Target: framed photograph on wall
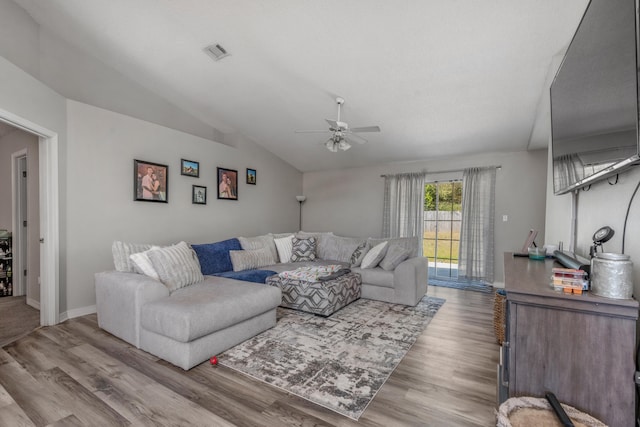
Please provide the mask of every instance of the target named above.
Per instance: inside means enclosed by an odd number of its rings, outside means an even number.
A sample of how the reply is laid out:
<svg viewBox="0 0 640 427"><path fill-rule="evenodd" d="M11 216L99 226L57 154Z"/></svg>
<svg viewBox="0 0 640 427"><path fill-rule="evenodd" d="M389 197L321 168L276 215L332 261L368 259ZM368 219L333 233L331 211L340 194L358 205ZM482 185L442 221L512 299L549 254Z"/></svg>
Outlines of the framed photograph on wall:
<svg viewBox="0 0 640 427"><path fill-rule="evenodd" d="M134 174L133 178L134 196L134 201L146 201L153 202L168 203L168 166L156 163L134 159Z"/></svg>
<svg viewBox="0 0 640 427"><path fill-rule="evenodd" d="M193 185L192 188L192 203L195 204L199 204L206 205L207 187L203 186Z"/></svg>
<svg viewBox="0 0 640 427"><path fill-rule="evenodd" d="M181 175L195 177L199 177L199 162L183 159L181 159Z"/></svg>
<svg viewBox="0 0 640 427"><path fill-rule="evenodd" d="M246 168L246 183L252 185L256 185L257 183L257 174L255 169Z"/></svg>
<svg viewBox="0 0 640 427"><path fill-rule="evenodd" d="M237 170L234 170L223 168L218 167L217 170L218 185L217 198L220 199L234 200L238 200L238 174Z"/></svg>

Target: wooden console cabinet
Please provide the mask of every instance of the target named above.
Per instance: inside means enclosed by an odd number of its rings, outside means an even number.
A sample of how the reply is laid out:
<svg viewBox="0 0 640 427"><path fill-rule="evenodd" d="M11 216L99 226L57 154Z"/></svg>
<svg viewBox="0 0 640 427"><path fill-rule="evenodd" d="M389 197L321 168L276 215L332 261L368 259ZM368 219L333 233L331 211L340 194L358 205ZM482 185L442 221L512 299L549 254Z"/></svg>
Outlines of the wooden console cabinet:
<svg viewBox="0 0 640 427"><path fill-rule="evenodd" d="M504 365L499 373L502 383L508 387L508 396L543 396L548 391L555 393L559 400L595 417L612 427L630 427L635 425L635 386L636 324L638 317L638 303L635 299L621 300L599 297L592 294L574 295L555 291L549 285L553 267L562 267L552 260L539 261L504 253L505 286L507 293L507 342L503 345L501 359Z"/></svg>

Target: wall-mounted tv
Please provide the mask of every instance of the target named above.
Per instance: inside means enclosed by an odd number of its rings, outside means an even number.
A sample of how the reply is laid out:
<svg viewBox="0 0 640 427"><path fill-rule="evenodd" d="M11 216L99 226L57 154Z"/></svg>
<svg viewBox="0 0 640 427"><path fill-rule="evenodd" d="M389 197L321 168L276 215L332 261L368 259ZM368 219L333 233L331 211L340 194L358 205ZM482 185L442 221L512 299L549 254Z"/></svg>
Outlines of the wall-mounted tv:
<svg viewBox="0 0 640 427"><path fill-rule="evenodd" d="M640 162L640 150L638 134L639 101L638 84L638 0L591 0L551 86L551 121L554 194L562 194L582 188L623 171L632 165Z"/></svg>

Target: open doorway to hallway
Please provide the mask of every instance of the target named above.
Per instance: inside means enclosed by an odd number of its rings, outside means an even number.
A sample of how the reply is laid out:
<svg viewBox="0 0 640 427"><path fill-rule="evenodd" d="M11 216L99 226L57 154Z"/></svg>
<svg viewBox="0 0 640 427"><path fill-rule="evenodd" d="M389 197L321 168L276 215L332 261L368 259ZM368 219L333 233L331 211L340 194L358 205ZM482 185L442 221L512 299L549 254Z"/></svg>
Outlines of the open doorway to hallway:
<svg viewBox="0 0 640 427"><path fill-rule="evenodd" d="M39 137L0 121L0 193L3 200L0 209L0 230L7 230L3 233L9 237L11 243L6 261L10 277L5 277L5 290L1 301L3 324L0 333L0 342L6 343L12 337L18 337L40 325L40 297L39 190Z"/></svg>

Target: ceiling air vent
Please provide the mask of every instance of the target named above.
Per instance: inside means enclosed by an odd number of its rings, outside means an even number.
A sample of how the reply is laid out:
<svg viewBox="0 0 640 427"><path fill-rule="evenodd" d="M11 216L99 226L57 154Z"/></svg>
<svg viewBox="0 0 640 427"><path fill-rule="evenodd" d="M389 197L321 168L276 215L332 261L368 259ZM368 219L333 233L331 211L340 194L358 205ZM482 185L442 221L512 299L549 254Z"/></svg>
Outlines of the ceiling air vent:
<svg viewBox="0 0 640 427"><path fill-rule="evenodd" d="M230 55L221 45L217 44L213 45L211 45L205 48L205 52L215 60L217 61L220 60L225 57Z"/></svg>

